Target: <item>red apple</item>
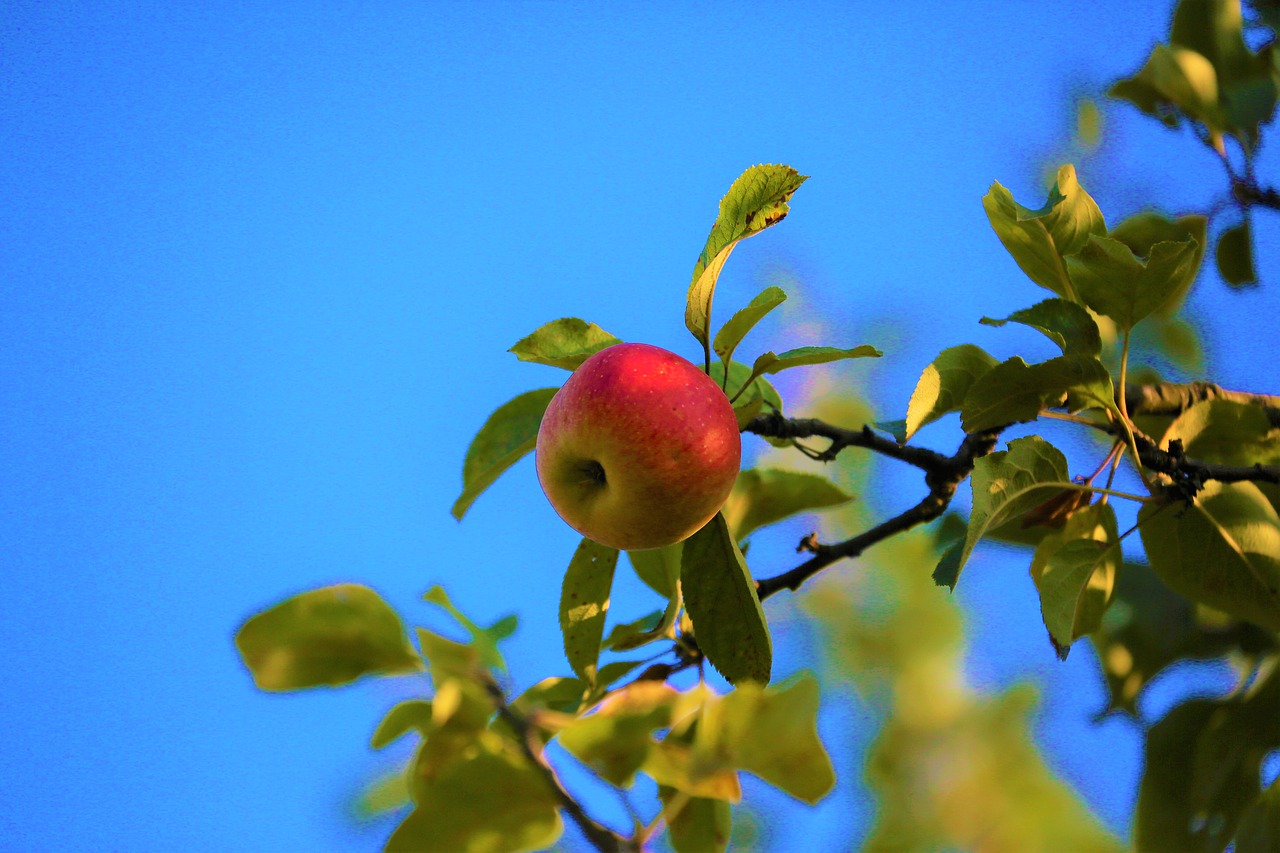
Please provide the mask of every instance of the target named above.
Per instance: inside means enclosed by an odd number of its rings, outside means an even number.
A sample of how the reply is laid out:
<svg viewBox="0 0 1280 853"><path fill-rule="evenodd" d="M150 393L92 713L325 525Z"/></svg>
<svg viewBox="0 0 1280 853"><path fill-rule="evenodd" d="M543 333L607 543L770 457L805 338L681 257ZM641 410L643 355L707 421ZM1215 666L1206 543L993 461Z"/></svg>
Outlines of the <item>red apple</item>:
<svg viewBox="0 0 1280 853"><path fill-rule="evenodd" d="M718 384L688 360L656 346L630 343L611 346L592 355L575 371L550 402L540 426L536 446L536 467L543 490L556 511L573 529L601 544L628 551L665 547L690 537L721 509L733 486L740 467L741 443L735 412Z"/></svg>

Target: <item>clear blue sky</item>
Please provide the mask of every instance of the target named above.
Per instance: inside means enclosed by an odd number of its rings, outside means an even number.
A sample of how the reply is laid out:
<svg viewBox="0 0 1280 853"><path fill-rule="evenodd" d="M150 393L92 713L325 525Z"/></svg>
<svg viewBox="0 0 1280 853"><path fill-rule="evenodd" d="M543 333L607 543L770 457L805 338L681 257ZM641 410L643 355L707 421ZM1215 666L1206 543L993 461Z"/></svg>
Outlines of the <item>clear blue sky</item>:
<svg viewBox="0 0 1280 853"><path fill-rule="evenodd" d="M245 616L291 592L343 579L369 583L415 620L429 613L417 596L437 582L481 622L517 609L524 621L508 656L519 685L563 668L554 619L560 574L576 539L545 504L526 461L483 497L462 526L449 517L468 440L494 407L520 391L561 381L556 370L520 365L505 349L549 318L580 315L621 336L695 354L682 322L683 291L722 192L748 164L783 161L810 175L784 225L742 246L721 281L726 305L753 294L762 269L784 270L803 281L807 304L849 343L878 343L887 355L868 375L883 418L901 417L918 371L941 348L985 335L973 324L1038 300L987 226L979 201L993 178L1038 202L1045 166L1065 154L1074 100L1135 69L1166 28L1170 3L910 3L675 4L318 2L74 3L9 1L0 12L0 568L5 588L0 689L0 838L15 849L360 850L375 848L388 826L356 827L341 812L344 799L387 761L364 747L373 724L401 688L375 685L288 698L255 693L230 641ZM972 677L986 686L1039 678L1053 707L1042 739L1110 827L1126 833L1138 752L1131 732L1104 730L1105 754L1079 751L1101 696L1087 649L1053 662L1033 603L971 573L961 594L973 615ZM1081 177L1113 222L1149 203L1174 211L1202 208L1223 188L1220 170L1191 140L1108 106L1104 148L1081 162ZM1274 392L1274 337L1231 333L1236 317L1278 317L1274 222L1260 220L1263 290L1230 296L1210 270L1193 300L1211 345L1209 371L1226 384ZM1019 617L1004 624L994 614L1015 603Z"/></svg>

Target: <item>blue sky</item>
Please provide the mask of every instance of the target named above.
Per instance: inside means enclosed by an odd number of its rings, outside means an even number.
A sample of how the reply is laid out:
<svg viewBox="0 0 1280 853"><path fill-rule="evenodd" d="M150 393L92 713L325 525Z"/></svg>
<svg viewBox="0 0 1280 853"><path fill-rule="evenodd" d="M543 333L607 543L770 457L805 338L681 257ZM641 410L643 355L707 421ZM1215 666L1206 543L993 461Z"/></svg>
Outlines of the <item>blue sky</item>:
<svg viewBox="0 0 1280 853"><path fill-rule="evenodd" d="M939 349L968 340L1005 346L974 324L1039 300L990 232L979 200L995 178L1038 205L1046 168L1069 156L1073 101L1134 70L1167 28L1168 2L993 4L794 4L546 3L16 3L0 12L0 548L7 599L0 640L9 667L1 688L0 835L20 849L360 850L375 847L386 825L360 829L343 817L343 799L386 762L364 747L373 724L402 688L380 684L290 698L257 694L236 659L230 635L245 616L291 592L344 579L372 584L414 621L429 617L417 596L437 582L480 622L517 610L523 625L508 654L518 684L563 669L553 614L574 534L553 516L526 460L482 498L461 526L449 516L468 439L496 406L522 390L559 383L556 370L518 364L505 350L545 320L581 315L621 337L697 353L682 324L684 289L721 194L747 165L783 161L810 175L786 223L738 249L722 279L721 304L741 304L773 273L800 280L806 304L836 336L887 350L866 379L883 418L901 417L915 377ZM1064 704L1091 676L1089 654L1052 662L1031 600L1011 625L992 616L1010 595L969 573L963 594L974 628L971 675L986 686L1037 677L1059 702L1043 738L1113 829L1127 833L1137 742L1114 732L1114 768L1071 750L1100 694ZM1191 140L1108 104L1103 147L1080 160L1081 178L1112 222L1152 203L1172 213L1205 208L1224 188L1220 168ZM1278 316L1275 286L1230 295L1209 269L1190 303L1209 344L1208 372L1226 385L1273 392L1274 339L1233 332L1239 318ZM1258 222L1262 275L1277 268L1273 223Z"/></svg>

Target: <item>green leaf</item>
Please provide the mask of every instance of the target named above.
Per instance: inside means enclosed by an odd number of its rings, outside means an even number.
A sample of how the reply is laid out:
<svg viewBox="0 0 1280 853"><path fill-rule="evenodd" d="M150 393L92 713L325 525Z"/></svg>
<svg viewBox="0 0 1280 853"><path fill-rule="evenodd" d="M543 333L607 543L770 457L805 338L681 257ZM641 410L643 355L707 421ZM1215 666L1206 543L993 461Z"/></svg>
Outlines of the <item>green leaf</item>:
<svg viewBox="0 0 1280 853"><path fill-rule="evenodd" d="M683 543L676 543L666 547L642 551L627 551L631 563L638 577L651 588L664 598L670 600L675 597L676 585L679 579Z"/></svg>
<svg viewBox="0 0 1280 853"><path fill-rule="evenodd" d="M1225 230L1219 237L1216 253L1216 261L1220 275L1224 281L1233 287L1242 287L1258 283L1258 278L1254 264L1249 220L1247 218L1240 223Z"/></svg>
<svg viewBox="0 0 1280 853"><path fill-rule="evenodd" d="M369 674L397 674L421 669L421 659L410 649L400 617L377 593L364 585L341 584L300 593L248 619L235 635L236 647L260 690L285 691L312 687L344 685Z"/></svg>
<svg viewBox="0 0 1280 853"><path fill-rule="evenodd" d="M778 411L782 411L782 400L775 388L764 378L753 373L750 366L734 361L729 363L727 388L728 394L736 411L744 409L758 399L762 405ZM709 375L720 387L726 387L724 380L724 362L716 362L711 365Z"/></svg>
<svg viewBox="0 0 1280 853"><path fill-rule="evenodd" d="M739 241L753 235L782 220L789 211L789 198L807 178L788 166L776 165L759 165L747 169L732 185L720 203L718 216L694 269L686 307L686 325L700 343L709 351L710 343L709 325L714 292L718 276L730 253Z"/></svg>
<svg viewBox="0 0 1280 853"><path fill-rule="evenodd" d="M1140 533L1153 569L1170 588L1196 601L1273 630L1280 630L1280 516L1258 487L1250 482L1226 484L1209 480L1199 492L1193 505L1171 504L1146 504L1139 513Z"/></svg>
<svg viewBox="0 0 1280 853"><path fill-rule="evenodd" d="M594 713L577 718L557 735L560 745L610 783L619 787L630 787L655 744L653 732L671 726L673 704L679 694L661 682L639 682L605 700Z"/></svg>
<svg viewBox="0 0 1280 853"><path fill-rule="evenodd" d="M695 758L707 763L718 759L755 775L806 803L815 804L835 786L834 768L817 734L818 684L811 674L805 673L782 685L768 688L752 683L743 684L717 701L707 701L694 743Z"/></svg>
<svg viewBox="0 0 1280 853"><path fill-rule="evenodd" d="M455 607L443 588L436 584L423 595L424 600L436 604L444 609L471 634L482 665L505 671L506 666L497 644L515 631L518 620L515 614L510 614L496 621L488 628L482 628L468 618Z"/></svg>
<svg viewBox="0 0 1280 853"><path fill-rule="evenodd" d="M978 542L990 529L1031 509L1044 501L1052 490L1059 490L1070 483L1066 459L1060 451L1042 438L1032 436L1016 439L1008 444L1008 451L997 451L977 460L970 481L973 495L972 508L964 542L948 549L934 574L935 582L954 588L960 572Z"/></svg>
<svg viewBox="0 0 1280 853"><path fill-rule="evenodd" d="M506 743L494 743L492 738L482 738L468 758L451 762L430 778L416 772L413 787L417 807L394 832L384 848L391 853L511 853L547 849L560 835L563 828L557 809L559 805L542 770Z"/></svg>
<svg viewBox="0 0 1280 853"><path fill-rule="evenodd" d="M742 555L729 530L724 514L718 514L684 543L681 576L685 603L699 647L713 666L734 685L748 679L767 684L771 673L772 649L768 628L753 580Z"/></svg>
<svg viewBox="0 0 1280 853"><path fill-rule="evenodd" d="M1155 245L1162 242L1180 242L1195 241L1196 247L1193 263L1195 271L1199 269L1207 242L1207 218L1200 215L1188 215L1172 220L1155 212L1144 212L1129 217L1110 230L1106 236L1124 243L1139 259L1149 257ZM1180 287L1175 290L1169 299L1156 313L1171 318L1182 305L1186 295L1195 278L1195 274L1185 277Z"/></svg>
<svg viewBox="0 0 1280 853"><path fill-rule="evenodd" d="M713 345L714 351L723 361L728 362L737 346L758 321L787 299L787 295L779 286L769 286L759 294L745 307L736 312L731 318L716 334Z"/></svg>
<svg viewBox="0 0 1280 853"><path fill-rule="evenodd" d="M1033 211L1017 203L1008 189L995 182L983 200L983 206L993 229L1006 249L1032 281L1066 299L1074 301L1074 288L1061 258L1081 249L1090 235L1106 234L1105 221L1097 205L1078 183L1074 167L1068 163L1059 169L1056 182L1043 208Z"/></svg>
<svg viewBox="0 0 1280 853"><path fill-rule="evenodd" d="M1215 144L1220 145L1220 134L1228 129L1227 120L1220 106L1217 74L1212 64L1200 53L1187 48L1158 44L1137 74L1114 85L1109 92L1109 96L1129 101L1145 113L1154 116L1170 127L1179 123L1178 113L1194 121L1202 122L1217 138Z"/></svg>
<svg viewBox="0 0 1280 853"><path fill-rule="evenodd" d="M534 448L539 427L545 410L558 389L544 388L521 394L497 409L489 418L471 443L465 459L463 473L463 491L453 505L452 514L459 521L477 497L495 481L499 475Z"/></svg>
<svg viewBox="0 0 1280 853"><path fill-rule="evenodd" d="M1035 420L1043 408L1060 405L1065 395L1072 394L1073 409L1096 407L1115 410L1114 393L1110 375L1096 357L1081 355L1067 355L1034 365L1028 365L1020 358L1014 357L991 369L972 384L963 403L961 419L964 430L971 433L1015 423Z"/></svg>
<svg viewBox="0 0 1280 853"><path fill-rule="evenodd" d="M560 605L560 623L563 634L566 655L574 673L589 683L594 683L606 616L609 608L611 587L619 551L584 538L576 550L564 577Z"/></svg>
<svg viewBox="0 0 1280 853"><path fill-rule="evenodd" d="M869 357L881 357L883 353L869 345L861 345L849 349L821 346L809 346L792 349L779 354L768 351L757 358L752 369L752 375L757 376L767 374L771 375L792 367L821 364L847 359Z"/></svg>
<svg viewBox="0 0 1280 853"><path fill-rule="evenodd" d="M1242 816L1238 826L1234 841L1236 853L1272 853L1280 848L1280 776L1266 789L1254 802Z"/></svg>
<svg viewBox="0 0 1280 853"><path fill-rule="evenodd" d="M632 622L615 625L604 643L604 648L614 651L626 651L638 648L651 642L665 638L675 639L671 630L675 623L679 612L679 599L673 596L663 613L655 612Z"/></svg>
<svg viewBox="0 0 1280 853"><path fill-rule="evenodd" d="M723 510L726 521L735 541L741 542L756 529L775 523L798 513L834 507L852 500L850 496L826 478L819 475L776 469L753 468L740 472Z"/></svg>
<svg viewBox="0 0 1280 853"><path fill-rule="evenodd" d="M1118 240L1094 235L1080 251L1066 259L1072 280L1082 300L1089 308L1114 320L1122 331L1129 330L1147 315L1165 308L1186 291L1196 274L1201 250L1194 240L1178 242L1167 241L1154 244L1146 261L1138 258L1128 246Z"/></svg>
<svg viewBox="0 0 1280 853"><path fill-rule="evenodd" d="M1060 347L1064 355L1076 354L1097 357L1101 351L1101 339L1097 325L1085 309L1072 302L1056 298L1051 298L1016 312L1004 319L995 319L984 317L980 320L981 324L997 327L1013 322L1028 326L1039 331Z"/></svg>
<svg viewBox="0 0 1280 853"><path fill-rule="evenodd" d="M577 318L561 318L546 324L518 342L509 350L522 361L545 364L573 371L593 353L622 342L598 326Z"/></svg>
<svg viewBox="0 0 1280 853"><path fill-rule="evenodd" d="M904 444L908 441L907 428L907 422L905 419L897 420L879 421L873 422L872 426L894 438L900 444Z"/></svg>
<svg viewBox="0 0 1280 853"><path fill-rule="evenodd" d="M1199 460L1231 465L1280 464L1280 426L1273 426L1264 408L1228 400L1209 400L1200 402L1187 409L1170 425L1161 441L1163 447L1175 440L1181 441L1186 455Z"/></svg>
<svg viewBox="0 0 1280 853"><path fill-rule="evenodd" d="M1280 747L1280 679L1274 670L1248 693L1221 700L1193 699L1175 707L1148 731L1145 749L1145 771L1140 785L1134 824L1135 847L1140 851L1224 850L1246 810L1256 801L1260 792L1261 759L1271 750Z"/></svg>
<svg viewBox="0 0 1280 853"><path fill-rule="evenodd" d="M397 704L390 709L378 726L371 738L371 747L380 750L412 730L417 730L423 737L433 729L432 702L425 700L407 700Z"/></svg>
<svg viewBox="0 0 1280 853"><path fill-rule="evenodd" d="M677 853L720 853L727 850L731 831L731 807L729 801L691 796L669 786L661 785L657 790L663 806L663 818L668 830L671 845Z"/></svg>
<svg viewBox="0 0 1280 853"><path fill-rule="evenodd" d="M904 442L924 426L953 411L959 410L970 388L976 380L997 365L996 360L979 347L971 344L964 344L944 350L925 368L912 394L907 411Z"/></svg>
<svg viewBox="0 0 1280 853"><path fill-rule="evenodd" d="M1111 599L1121 554L1115 514L1109 503L1096 503L1069 516L1061 530L1051 533L1042 539L1033 556L1030 570L1040 597L1042 617L1059 658L1065 661L1071 645L1075 640L1098 629Z"/></svg>

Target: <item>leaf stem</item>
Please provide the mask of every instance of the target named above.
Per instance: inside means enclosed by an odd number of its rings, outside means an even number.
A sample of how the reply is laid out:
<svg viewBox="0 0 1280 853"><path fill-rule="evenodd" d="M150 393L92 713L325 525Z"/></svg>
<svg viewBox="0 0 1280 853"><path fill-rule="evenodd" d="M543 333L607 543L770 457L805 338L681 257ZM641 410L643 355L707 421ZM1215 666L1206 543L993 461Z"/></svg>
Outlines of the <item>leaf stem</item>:
<svg viewBox="0 0 1280 853"><path fill-rule="evenodd" d="M1132 454L1134 465L1149 493L1155 494L1155 490L1145 472L1137 446L1127 409L1126 396L1127 370L1130 345L1131 329L1126 329L1123 336L1122 352L1121 357L1118 400L1121 425L1125 433L1129 449Z"/></svg>

